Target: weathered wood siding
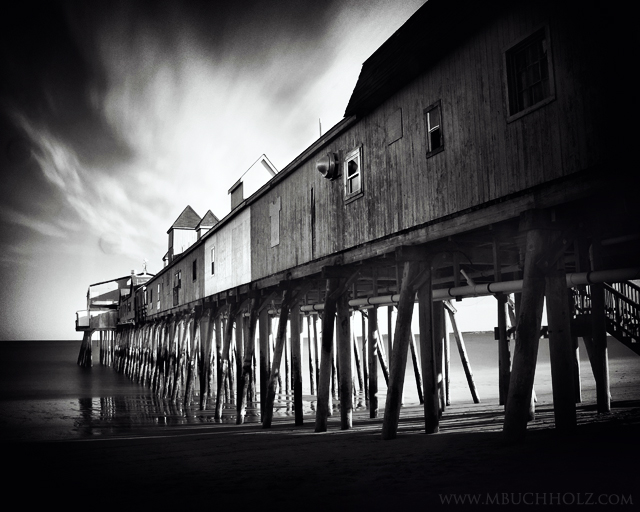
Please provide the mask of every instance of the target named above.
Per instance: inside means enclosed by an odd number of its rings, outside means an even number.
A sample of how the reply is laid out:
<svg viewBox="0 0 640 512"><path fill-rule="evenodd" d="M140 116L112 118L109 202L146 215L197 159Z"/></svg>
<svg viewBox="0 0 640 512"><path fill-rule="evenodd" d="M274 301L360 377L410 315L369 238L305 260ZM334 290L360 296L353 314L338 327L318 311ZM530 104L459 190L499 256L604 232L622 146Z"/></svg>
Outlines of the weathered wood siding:
<svg viewBox="0 0 640 512"><path fill-rule="evenodd" d="M247 283L251 281L251 251L250 236L251 210L246 208L219 227L214 228L213 232L206 237L203 247L204 264L202 278L204 282L204 293L208 296ZM211 275L211 251L215 247L215 273Z"/></svg>
<svg viewBox="0 0 640 512"><path fill-rule="evenodd" d="M576 13L570 18L555 10L555 2L514 2L510 9L473 34L462 44L330 143L266 193L252 205L252 279L258 279L300 264L465 210L585 169L603 162L605 145L602 130L606 130L601 84L602 67L596 29ZM555 76L555 100L520 118L508 123L504 62L504 51L545 24L548 28L553 72ZM315 169L315 161L328 152L340 153L340 157L360 144L363 148L363 196L345 205L342 178L332 182L323 178ZM441 100L444 151L427 158L424 108ZM271 228L270 207L279 197L281 203L278 246L271 247ZM388 120L401 108L403 136L389 145L387 134ZM311 192L312 187L315 201L314 226L312 222Z"/></svg>
<svg viewBox="0 0 640 512"><path fill-rule="evenodd" d="M198 240L196 229L186 229L174 228L169 234L169 250L173 249L173 257L176 257L185 251Z"/></svg>

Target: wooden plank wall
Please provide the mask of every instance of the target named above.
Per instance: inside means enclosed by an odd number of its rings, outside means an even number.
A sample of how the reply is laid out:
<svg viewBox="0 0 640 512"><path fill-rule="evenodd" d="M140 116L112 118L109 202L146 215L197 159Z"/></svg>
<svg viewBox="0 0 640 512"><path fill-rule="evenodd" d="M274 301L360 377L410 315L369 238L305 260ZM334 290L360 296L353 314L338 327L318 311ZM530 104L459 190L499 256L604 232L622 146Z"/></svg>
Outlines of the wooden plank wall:
<svg viewBox="0 0 640 512"><path fill-rule="evenodd" d="M312 260L503 197L604 162L603 130L606 125L603 109L602 64L592 21L581 19L582 13L572 12L571 16L556 10L556 2L514 2L509 11L475 33L463 44L319 151L252 205L252 279L258 279ZM506 89L504 82L504 51L545 24L549 27L556 100L512 122L507 122ZM330 183L315 170L315 161L328 152L338 152L341 157L360 143L363 147L363 198L344 204L342 178ZM445 151L426 159L424 109L440 99L441 103ZM271 248L269 207L279 196L281 201L279 246ZM387 143L387 121L399 108L402 112L403 137L391 144ZM315 196L315 243L312 248L310 188Z"/></svg>

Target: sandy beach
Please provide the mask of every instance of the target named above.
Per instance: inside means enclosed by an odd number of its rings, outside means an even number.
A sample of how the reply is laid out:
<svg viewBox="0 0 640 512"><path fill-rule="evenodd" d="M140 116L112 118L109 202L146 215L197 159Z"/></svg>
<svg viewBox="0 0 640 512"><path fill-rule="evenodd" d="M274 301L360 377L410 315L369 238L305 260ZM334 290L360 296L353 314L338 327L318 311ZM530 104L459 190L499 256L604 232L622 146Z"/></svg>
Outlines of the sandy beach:
<svg viewBox="0 0 640 512"><path fill-rule="evenodd" d="M26 368L17 356L11 365L5 359L5 378L22 388L20 398L1 401L3 434L0 442L9 476L3 480L5 490L20 489L23 500L31 506L111 506L127 510L142 507L220 506L288 510L396 510L400 505L427 509L487 505L543 505L581 506L598 499L612 505L640 502L633 465L640 454L640 379L637 356L624 347L611 343L612 414L598 415L595 408L595 387L587 360L581 360L583 402L578 405L578 428L572 435L555 432L547 347L542 342L536 377L536 419L530 423L524 444L506 445L502 432L504 409L497 402L495 352L488 341L467 336L481 404L473 404L456 356L452 357L451 406L443 413L439 434L425 435L423 407L413 404L409 370L405 397L410 399L402 410L397 440L382 441L383 392L380 404L380 419L369 419L369 411L361 407L354 411L353 429L341 432L338 411L329 419L329 431L314 434L313 402L308 402L303 427L295 427L292 414L275 415L272 429L266 430L256 421L242 425L213 423L210 411L181 411L160 422L141 395L144 388L129 382L109 368L80 369L73 363L60 367L59 389L52 388L47 379L37 379L52 363L32 366L29 390L10 368ZM125 392L131 395L121 410L110 396ZM60 351L60 361L70 358ZM75 344L64 350L77 350Z"/></svg>
<svg viewBox="0 0 640 512"><path fill-rule="evenodd" d="M331 418L328 433L313 433L313 417L306 417L304 427L292 427L290 418L279 418L268 431L255 424L236 426L216 425L185 428L137 430L135 435L74 441L4 445L10 476L5 489L34 485L29 504L86 506L100 504L127 509L136 507L213 506L291 510L347 509L354 510L394 510L397 506L438 507L461 506L446 501L476 499L485 504L527 503L533 499L564 505L597 498L608 501L640 501L633 464L639 457L640 401L615 402L611 415L597 415L592 404L578 407L579 426L574 434L561 436L553 428L553 410L548 406L540 407L523 444L506 445L501 432L502 408L491 405L450 407L442 422L440 433L426 436L420 407L404 408L397 439L388 442L380 439L381 419L368 420L363 413L355 418L353 430L339 431L338 417Z"/></svg>

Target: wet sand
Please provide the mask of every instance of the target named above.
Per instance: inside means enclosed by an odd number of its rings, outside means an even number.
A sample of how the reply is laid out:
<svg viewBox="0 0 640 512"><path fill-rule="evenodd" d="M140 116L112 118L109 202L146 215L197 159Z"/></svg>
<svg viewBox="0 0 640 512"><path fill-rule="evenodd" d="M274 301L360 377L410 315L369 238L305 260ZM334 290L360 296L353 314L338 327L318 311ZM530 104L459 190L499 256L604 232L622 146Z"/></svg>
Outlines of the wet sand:
<svg viewBox="0 0 640 512"><path fill-rule="evenodd" d="M294 427L292 416L275 416L273 428L265 431L257 422L239 426L204 422L160 425L132 410L110 417L100 406L88 418L77 412L61 414L47 409L49 430L62 434L58 441L36 441L33 436L0 437L4 466L9 474L2 481L8 496L16 492L21 502L33 507L58 505L77 507L166 509L187 506L274 510L395 510L404 505L424 509L461 507L445 500L471 500L500 506L520 502L527 506L533 500L549 505L588 504L598 497L616 503L640 502L635 466L640 454L640 378L637 355L617 354L613 344L610 363L613 413L598 416L595 406L595 387L587 361L581 361L583 401L578 407L578 428L572 435L561 435L554 430L549 364L543 343L536 374L537 411L523 444L507 445L502 437L503 408L497 404L495 350L468 337L481 404L473 404L464 377L452 355L452 405L446 409L438 435L424 435L423 407L416 405L403 406L397 440L381 440L382 419L369 420L367 410L356 410L353 430L340 431L339 413L330 418L328 433L314 434L314 415L306 413L304 427ZM27 433L37 400L14 402L31 406L11 426ZM112 392L110 378L98 380L107 388L91 389L93 395ZM94 370L78 376L94 384L98 374ZM380 416L384 411L384 400L380 401ZM409 389L405 396L414 397Z"/></svg>
<svg viewBox="0 0 640 512"><path fill-rule="evenodd" d="M421 407L404 408L397 440L381 441L381 421L358 416L351 431L339 431L339 418L331 417L328 433L314 434L312 417L306 417L304 427L292 427L290 418L278 418L269 431L255 424L238 426L214 425L207 427L137 430L134 438L118 437L58 442L3 445L5 453L11 452L3 465L11 472L5 487L8 491L16 486L29 490L21 502L31 505L109 506L130 509L135 507L222 506L243 509L317 510L322 509L393 510L402 505L435 508L442 506L443 495L476 495L482 500L512 500L532 498L537 492L537 499L584 500L588 495L629 496L636 504L640 499L634 465L640 454L640 401L616 402L611 415L597 415L592 404L579 406L579 427L573 435L560 435L552 428L553 418L551 407L541 406L523 444L506 445L501 432L503 413L496 405L455 406L448 409L439 434L425 435Z"/></svg>

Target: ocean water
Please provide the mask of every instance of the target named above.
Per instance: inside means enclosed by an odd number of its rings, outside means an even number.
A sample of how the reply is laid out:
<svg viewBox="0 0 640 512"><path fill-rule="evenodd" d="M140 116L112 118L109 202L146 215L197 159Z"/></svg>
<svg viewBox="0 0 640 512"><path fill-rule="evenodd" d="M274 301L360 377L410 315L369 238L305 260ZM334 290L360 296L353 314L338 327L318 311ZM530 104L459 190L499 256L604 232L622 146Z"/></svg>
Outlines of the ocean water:
<svg viewBox="0 0 640 512"><path fill-rule="evenodd" d="M75 439L102 436L140 435L150 429L173 429L191 425L213 425L215 402L211 401L206 410L200 411L197 397L192 405L177 404L157 398L150 389L99 363L99 354L94 342L93 368L80 368L76 363L81 341L0 341L0 439L4 441L31 441ZM478 394L482 403L497 403L497 346L492 333L464 333L466 347ZM640 398L639 357L611 338L609 348L612 395L636 399ZM454 340L450 343L450 401L457 404L473 404ZM551 402L551 382L547 340L541 340L534 387L540 403ZM595 385L583 346L581 352L581 377L584 402L595 401ZM405 406L418 405L419 401L414 370L409 355L406 369L403 402ZM282 394L277 396L274 406L274 419L293 422L293 397ZM309 393L308 366L303 365L303 402L305 421L313 421L317 397ZM354 398L354 416L368 417L367 402L361 390ZM222 423L236 424L236 403L225 403ZM260 422L259 403L248 403L245 423ZM379 371L379 410L383 414L386 395L385 379ZM333 400L334 418L339 418L338 400ZM305 350L302 361L307 361Z"/></svg>

